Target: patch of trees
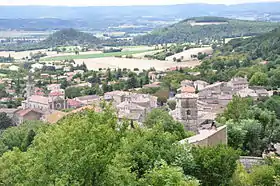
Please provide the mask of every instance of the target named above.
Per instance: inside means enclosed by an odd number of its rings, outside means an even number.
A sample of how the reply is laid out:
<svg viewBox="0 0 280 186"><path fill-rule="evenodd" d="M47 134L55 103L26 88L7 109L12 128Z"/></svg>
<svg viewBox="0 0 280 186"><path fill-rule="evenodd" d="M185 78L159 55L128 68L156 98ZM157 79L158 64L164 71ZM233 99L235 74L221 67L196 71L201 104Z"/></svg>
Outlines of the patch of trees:
<svg viewBox="0 0 280 186"><path fill-rule="evenodd" d="M104 53L108 53L117 52L121 52L122 50L122 48L112 48L112 47L108 49L104 49L103 52Z"/></svg>
<svg viewBox="0 0 280 186"><path fill-rule="evenodd" d="M19 140L12 150L4 153L0 158L0 183L4 185L69 185L73 184L78 185L131 185L135 186L146 185L153 185L157 186L168 185L190 185L194 186L203 185L228 185L231 179L237 165L238 154L232 149L224 146L220 146L211 148L203 148L197 147L192 149L187 145L183 145L177 142L181 138L182 126L171 120L172 125L164 124L153 119L145 121L149 129L140 127L133 123L134 129L131 129L131 123L123 121L120 125L116 116L113 111L105 106L103 113L97 113L87 110L82 113L72 115L65 118L56 125L49 127L44 131L38 132L35 138L30 138L35 135L24 132L25 139L34 139L26 141L31 141L32 145L27 147L28 151L23 150L19 148L24 140ZM159 113L165 115L157 116L160 121L165 121L166 113Z"/></svg>
<svg viewBox="0 0 280 186"><path fill-rule="evenodd" d="M15 61L15 59L9 55L10 56L6 57L0 56L0 63L11 63Z"/></svg>
<svg viewBox="0 0 280 186"><path fill-rule="evenodd" d="M216 41L221 41L225 38L239 37L248 36L252 36L268 32L278 27L280 25L277 23L262 22L252 21L247 21L221 18L223 22L227 20L228 24L212 25L200 25L192 26L187 22L190 20L186 20L173 25L155 30L151 33L143 36L139 36L134 38L134 42L138 44L152 44L175 43L182 43L189 42L200 43L201 40L204 43L215 40ZM214 19L211 16L209 20L207 18L198 20L201 22L212 22L220 19Z"/></svg>
<svg viewBox="0 0 280 186"><path fill-rule="evenodd" d="M271 144L278 143L280 142L279 138L280 134L280 119L279 115L274 112L279 110L279 97L277 97L277 101L275 100L269 100L275 98L269 98L267 102L255 103L249 98L234 97L232 101L228 105L225 111L220 116L217 120L221 123L225 123L228 127L228 144L235 149L242 151L242 155L257 156L261 156L264 151L268 149ZM269 106L274 105L273 108Z"/></svg>
<svg viewBox="0 0 280 186"><path fill-rule="evenodd" d="M239 39L233 40L226 44L226 46L221 50L224 52L231 52L233 51L237 53L247 53L253 58L251 59L256 59L260 58L264 60L270 60L274 61L278 59L279 61L280 47L279 41L280 39L280 28L277 28L270 32L256 37L244 39Z"/></svg>

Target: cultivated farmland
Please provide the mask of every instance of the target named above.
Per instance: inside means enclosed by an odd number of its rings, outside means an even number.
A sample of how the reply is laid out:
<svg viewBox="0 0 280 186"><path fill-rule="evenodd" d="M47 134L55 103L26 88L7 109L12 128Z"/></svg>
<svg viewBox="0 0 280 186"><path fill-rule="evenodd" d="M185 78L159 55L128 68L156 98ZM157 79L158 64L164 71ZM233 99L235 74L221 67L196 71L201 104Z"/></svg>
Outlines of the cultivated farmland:
<svg viewBox="0 0 280 186"><path fill-rule="evenodd" d="M169 61L150 60L144 59L130 59L122 58L108 57L104 57L106 58L85 59L81 59L75 60L77 64L80 64L85 63L88 69L91 70L97 70L100 68L104 69L109 68L125 68L133 70L135 68L137 68L141 70L145 69L147 70L153 67L157 70L165 70L172 67L189 67L191 68L196 66L200 64L200 61L190 61L186 62L176 63Z"/></svg>

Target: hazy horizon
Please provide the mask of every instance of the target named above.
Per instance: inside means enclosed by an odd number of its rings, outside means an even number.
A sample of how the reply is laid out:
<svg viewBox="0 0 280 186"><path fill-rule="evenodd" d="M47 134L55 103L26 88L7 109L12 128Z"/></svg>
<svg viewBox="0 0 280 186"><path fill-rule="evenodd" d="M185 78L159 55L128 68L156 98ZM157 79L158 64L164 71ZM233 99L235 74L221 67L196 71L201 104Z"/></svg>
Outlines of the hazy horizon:
<svg viewBox="0 0 280 186"><path fill-rule="evenodd" d="M118 0L120 1L112 0L105 0L101 1L97 0L82 0L78 1L70 0L59 0L61 1L53 0L44 1L32 0L0 0L0 6L25 6L32 5L53 6L127 6L148 5L165 5L186 4L200 3L213 4L221 4L230 5L234 4L251 3L280 2L280 0L227 0L229 1L221 0L169 0L152 0L154 1L146 0L137 1L125 0Z"/></svg>

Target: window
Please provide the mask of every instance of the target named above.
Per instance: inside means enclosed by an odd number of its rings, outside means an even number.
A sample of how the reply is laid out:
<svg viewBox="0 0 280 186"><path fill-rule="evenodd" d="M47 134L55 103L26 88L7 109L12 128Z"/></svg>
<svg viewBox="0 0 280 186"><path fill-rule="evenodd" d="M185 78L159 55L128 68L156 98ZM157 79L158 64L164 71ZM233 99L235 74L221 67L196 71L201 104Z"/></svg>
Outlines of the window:
<svg viewBox="0 0 280 186"><path fill-rule="evenodd" d="M188 116L191 115L191 111L189 110L187 110L187 114Z"/></svg>

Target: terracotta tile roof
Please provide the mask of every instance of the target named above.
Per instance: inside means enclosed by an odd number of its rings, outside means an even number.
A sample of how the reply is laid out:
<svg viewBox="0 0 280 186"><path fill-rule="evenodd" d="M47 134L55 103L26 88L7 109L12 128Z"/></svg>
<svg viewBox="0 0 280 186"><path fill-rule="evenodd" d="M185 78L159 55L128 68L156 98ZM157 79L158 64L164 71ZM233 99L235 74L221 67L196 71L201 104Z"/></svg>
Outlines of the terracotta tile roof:
<svg viewBox="0 0 280 186"><path fill-rule="evenodd" d="M58 90L59 91L53 91L49 93L49 96L64 96L64 93L63 92Z"/></svg>
<svg viewBox="0 0 280 186"><path fill-rule="evenodd" d="M103 110L99 107L95 106L85 106L83 107L82 107L72 111L73 112L69 112L72 113L70 114L77 113L87 110L92 110L96 112L100 112Z"/></svg>
<svg viewBox="0 0 280 186"><path fill-rule="evenodd" d="M44 96L46 94L44 92L38 91L34 93L36 94L34 95Z"/></svg>
<svg viewBox="0 0 280 186"><path fill-rule="evenodd" d="M48 99L50 98L46 97L37 95L33 95L28 98L30 100L28 101L35 102L43 104L47 104L45 105L50 104L48 103L52 101Z"/></svg>
<svg viewBox="0 0 280 186"><path fill-rule="evenodd" d="M68 114L60 111L56 111L54 112L53 113L46 116L45 119L48 123L52 124L56 123L65 116Z"/></svg>
<svg viewBox="0 0 280 186"><path fill-rule="evenodd" d="M195 93L195 88L190 86L184 86L186 87L181 87L180 89L181 93Z"/></svg>
<svg viewBox="0 0 280 186"><path fill-rule="evenodd" d="M73 107L79 107L83 105L84 104L76 100L72 99L68 99L67 101L67 105Z"/></svg>
<svg viewBox="0 0 280 186"><path fill-rule="evenodd" d="M33 112L41 114L41 112L34 109L25 109L21 110L18 110L20 111L16 112L16 114L22 117L23 117L31 112Z"/></svg>

